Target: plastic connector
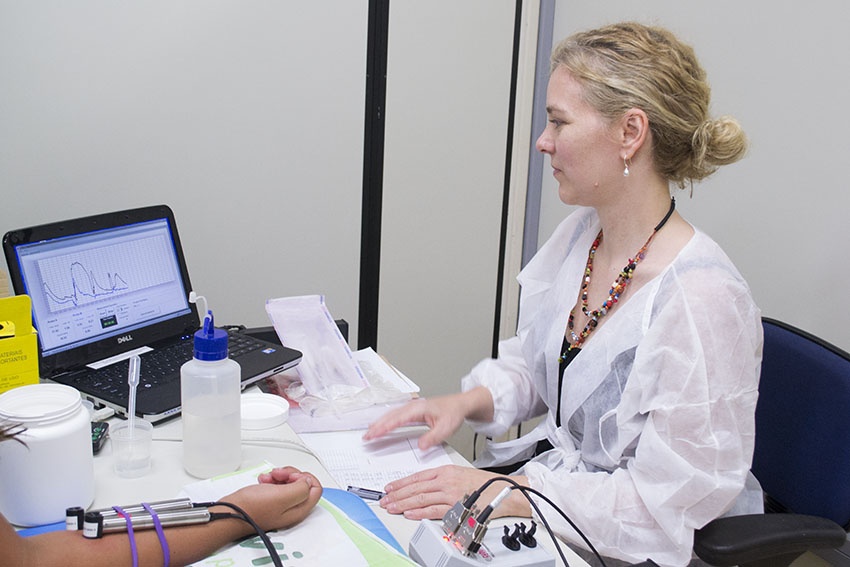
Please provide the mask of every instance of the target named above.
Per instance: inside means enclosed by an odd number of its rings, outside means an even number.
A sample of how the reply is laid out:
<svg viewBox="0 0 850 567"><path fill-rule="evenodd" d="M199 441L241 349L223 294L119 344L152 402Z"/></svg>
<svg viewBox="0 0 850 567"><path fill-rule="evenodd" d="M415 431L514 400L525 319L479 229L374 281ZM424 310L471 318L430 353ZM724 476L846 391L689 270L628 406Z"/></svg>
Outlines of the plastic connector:
<svg viewBox="0 0 850 567"><path fill-rule="evenodd" d="M474 517L470 516L457 532L454 537L454 541L459 550L466 556L471 556L477 554L488 528L487 522L480 522Z"/></svg>
<svg viewBox="0 0 850 567"><path fill-rule="evenodd" d="M519 525L519 530L518 541L523 545L529 548L533 548L537 546L537 540L533 537L537 529L537 525L533 520L530 528L526 532L526 525L522 521Z"/></svg>
<svg viewBox="0 0 850 567"><path fill-rule="evenodd" d="M520 550L521 546L518 538L519 529L517 525L512 534L508 524L503 527L503 535L501 539L504 546L508 549L512 551L516 551Z"/></svg>
<svg viewBox="0 0 850 567"><path fill-rule="evenodd" d="M506 487L478 514L474 516L471 514L461 525L454 538L458 546L465 555L473 555L477 553L486 534L491 514L509 494L513 487Z"/></svg>
<svg viewBox="0 0 850 567"><path fill-rule="evenodd" d="M442 520L442 530L449 536L454 536L462 525L475 513L474 502L469 503L469 496L465 495L463 501L459 501L447 511Z"/></svg>
<svg viewBox="0 0 850 567"><path fill-rule="evenodd" d="M410 556L417 564L428 567L556 567L556 560L541 544L532 550L522 546L516 551L504 548L501 541L502 530L489 530L481 542L478 551L473 555L464 554L456 541L446 536L438 522L423 520L410 540L409 549Z"/></svg>

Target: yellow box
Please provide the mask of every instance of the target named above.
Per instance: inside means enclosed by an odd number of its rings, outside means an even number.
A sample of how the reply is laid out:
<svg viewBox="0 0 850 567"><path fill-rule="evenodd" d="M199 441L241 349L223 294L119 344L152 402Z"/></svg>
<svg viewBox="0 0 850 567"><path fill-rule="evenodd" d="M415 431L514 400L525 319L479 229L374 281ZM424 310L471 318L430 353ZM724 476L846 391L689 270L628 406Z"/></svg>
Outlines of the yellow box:
<svg viewBox="0 0 850 567"><path fill-rule="evenodd" d="M19 295L0 299L0 393L19 386L38 383L39 377L37 343L37 335L32 325L31 304L30 296L24 295Z"/></svg>

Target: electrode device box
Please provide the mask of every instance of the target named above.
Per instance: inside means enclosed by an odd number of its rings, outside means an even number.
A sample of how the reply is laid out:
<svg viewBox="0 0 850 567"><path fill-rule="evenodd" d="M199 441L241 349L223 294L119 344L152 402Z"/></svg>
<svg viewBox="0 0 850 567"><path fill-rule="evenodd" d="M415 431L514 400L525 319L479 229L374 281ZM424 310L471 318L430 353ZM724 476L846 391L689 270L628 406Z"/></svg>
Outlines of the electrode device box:
<svg viewBox="0 0 850 567"><path fill-rule="evenodd" d="M466 556L443 530L439 522L422 520L410 541L409 552L411 558L424 567L555 567L556 563L554 557L538 545L532 548L524 546L515 551L507 548L502 542L502 528L493 528L488 530L477 553Z"/></svg>

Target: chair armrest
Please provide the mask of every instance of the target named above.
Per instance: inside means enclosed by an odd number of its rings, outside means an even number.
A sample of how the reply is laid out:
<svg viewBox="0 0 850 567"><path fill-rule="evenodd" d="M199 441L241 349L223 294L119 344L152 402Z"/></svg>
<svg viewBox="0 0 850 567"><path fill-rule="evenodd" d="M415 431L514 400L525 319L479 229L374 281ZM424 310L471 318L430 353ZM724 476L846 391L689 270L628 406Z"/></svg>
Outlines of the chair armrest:
<svg viewBox="0 0 850 567"><path fill-rule="evenodd" d="M695 532L694 550L700 558L710 564L722 567L731 566L767 558L785 555L800 554L813 549L836 548L841 546L846 542L847 534L843 528L831 520L815 516L779 513L746 515L718 518Z"/></svg>

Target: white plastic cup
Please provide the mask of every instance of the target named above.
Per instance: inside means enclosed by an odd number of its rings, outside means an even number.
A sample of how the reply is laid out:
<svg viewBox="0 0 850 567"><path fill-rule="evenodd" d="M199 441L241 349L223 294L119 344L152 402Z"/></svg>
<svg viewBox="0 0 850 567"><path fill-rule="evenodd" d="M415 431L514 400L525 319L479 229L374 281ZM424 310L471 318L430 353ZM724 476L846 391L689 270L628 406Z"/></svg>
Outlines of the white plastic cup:
<svg viewBox="0 0 850 567"><path fill-rule="evenodd" d="M129 421L120 422L111 426L109 436L111 440L114 463L114 472L119 476L126 478L136 478L146 475L151 469L151 450L153 426L150 422L137 418L133 422L134 427L131 431Z"/></svg>
<svg viewBox="0 0 850 567"><path fill-rule="evenodd" d="M0 395L0 424L7 426L16 424L25 428L16 438L0 443L0 512L12 523L19 526L33 526L64 521L66 509L70 507L88 507L94 498L94 471L91 439L90 416L82 404L78 391L68 386L56 384L34 384L15 388Z"/></svg>

